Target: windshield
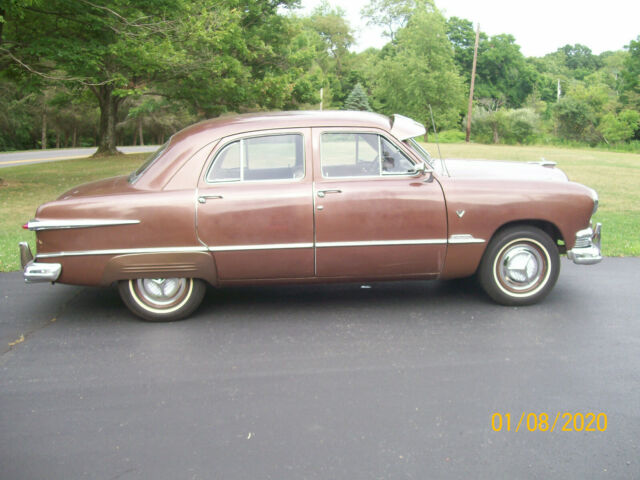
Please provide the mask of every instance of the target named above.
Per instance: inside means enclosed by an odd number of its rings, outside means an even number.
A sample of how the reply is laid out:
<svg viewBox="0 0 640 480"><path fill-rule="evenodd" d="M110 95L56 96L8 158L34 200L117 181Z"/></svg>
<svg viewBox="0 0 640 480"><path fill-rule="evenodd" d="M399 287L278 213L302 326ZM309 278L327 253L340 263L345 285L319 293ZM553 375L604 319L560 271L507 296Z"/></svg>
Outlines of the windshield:
<svg viewBox="0 0 640 480"><path fill-rule="evenodd" d="M134 183L155 161L159 158L166 148L169 142L168 142L163 145L157 150L149 157L145 161L138 169L131 173L128 179L129 183Z"/></svg>
<svg viewBox="0 0 640 480"><path fill-rule="evenodd" d="M434 168L434 162L432 158L428 152L413 138L409 138L404 142L407 144L421 157L421 159L431 167Z"/></svg>

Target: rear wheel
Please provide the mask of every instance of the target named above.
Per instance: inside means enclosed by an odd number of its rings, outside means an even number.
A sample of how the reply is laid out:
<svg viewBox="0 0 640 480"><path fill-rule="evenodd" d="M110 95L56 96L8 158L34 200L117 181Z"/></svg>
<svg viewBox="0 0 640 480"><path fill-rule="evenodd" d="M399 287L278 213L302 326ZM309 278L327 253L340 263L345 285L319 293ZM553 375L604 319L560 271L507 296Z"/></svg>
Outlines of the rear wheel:
<svg viewBox="0 0 640 480"><path fill-rule="evenodd" d="M172 321L185 318L198 308L204 296L206 289L204 282L198 279L186 278L141 278L120 281L118 286L120 295L125 304L134 314L148 321Z"/></svg>
<svg viewBox="0 0 640 480"><path fill-rule="evenodd" d="M559 253L557 247L548 234L538 228L526 226L518 226L505 229L497 234L489 244L479 268L479 277L480 283L489 296L499 303L506 305L527 305L535 303L543 299L553 288L557 280L560 268Z"/></svg>

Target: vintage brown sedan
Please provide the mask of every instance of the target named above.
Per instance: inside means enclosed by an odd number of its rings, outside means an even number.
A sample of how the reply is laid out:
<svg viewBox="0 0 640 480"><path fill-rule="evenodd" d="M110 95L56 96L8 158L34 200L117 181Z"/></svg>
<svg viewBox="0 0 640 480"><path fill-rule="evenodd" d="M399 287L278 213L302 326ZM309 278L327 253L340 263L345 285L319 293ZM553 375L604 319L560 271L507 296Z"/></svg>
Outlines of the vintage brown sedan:
<svg viewBox="0 0 640 480"><path fill-rule="evenodd" d="M117 282L122 300L137 315L150 321L182 319L199 307L208 283L214 286L273 283L455 278L476 274L482 286L495 301L508 305L525 305L539 301L551 291L560 273L559 255L564 253L578 265L600 262L600 224L592 228L591 219L599 204L594 190L571 181L549 161L536 164L479 161L435 160L413 139L426 133L422 125L398 114L391 117L361 112L282 112L231 116L202 122L177 133L133 174L82 185L41 206L26 227L36 232L37 254L34 259L26 242L20 245L25 281L107 286Z"/></svg>

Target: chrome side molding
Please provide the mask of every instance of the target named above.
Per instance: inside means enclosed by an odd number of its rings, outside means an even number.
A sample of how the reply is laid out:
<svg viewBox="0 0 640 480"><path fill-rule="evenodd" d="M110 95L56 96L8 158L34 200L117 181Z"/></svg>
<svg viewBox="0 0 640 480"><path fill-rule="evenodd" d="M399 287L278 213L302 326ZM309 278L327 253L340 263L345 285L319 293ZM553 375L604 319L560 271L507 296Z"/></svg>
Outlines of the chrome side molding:
<svg viewBox="0 0 640 480"><path fill-rule="evenodd" d="M468 244L481 243L485 243L485 239L476 238L470 234L456 234L450 236L448 240L448 244ZM458 214L459 218L463 215ZM461 212L464 214L464 211Z"/></svg>

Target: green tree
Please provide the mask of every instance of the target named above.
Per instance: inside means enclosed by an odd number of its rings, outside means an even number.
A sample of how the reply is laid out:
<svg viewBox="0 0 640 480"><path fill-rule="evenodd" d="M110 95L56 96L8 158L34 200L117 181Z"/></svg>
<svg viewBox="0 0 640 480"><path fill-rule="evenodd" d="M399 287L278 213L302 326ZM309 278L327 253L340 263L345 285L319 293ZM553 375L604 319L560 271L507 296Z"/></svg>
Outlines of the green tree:
<svg viewBox="0 0 640 480"><path fill-rule="evenodd" d="M454 49L454 58L462 76L464 77L466 83L469 84L471 75L476 35L471 21L454 16L447 19L447 35ZM480 32L478 54L481 55L486 47L488 38L484 32Z"/></svg>
<svg viewBox="0 0 640 480"><path fill-rule="evenodd" d="M623 91L622 96L624 104L631 106L640 112L640 34L636 40L632 40L626 48L629 54L624 61L624 69L622 72L623 82Z"/></svg>
<svg viewBox="0 0 640 480"><path fill-rule="evenodd" d="M346 19L344 10L339 7L332 7L324 0L309 16L301 19L300 23L303 30L310 42L314 57L312 63L314 69L319 75L320 83L317 90L322 86L324 90L323 105L332 108L339 108L344 102L354 85L363 78L353 74L354 62L356 55L348 50L354 41L352 28ZM318 80L318 74L314 79Z"/></svg>
<svg viewBox="0 0 640 480"><path fill-rule="evenodd" d="M368 101L368 97L364 89L360 83L357 83L354 87L344 103L344 110L352 110L367 111L371 111L371 109Z"/></svg>
<svg viewBox="0 0 640 480"><path fill-rule="evenodd" d="M571 71L574 78L582 80L588 75L594 72L602 66L602 63L599 57L593 54L591 50L586 46L580 44L570 45L567 44L563 47L559 48L558 52L562 54L566 67Z"/></svg>
<svg viewBox="0 0 640 480"><path fill-rule="evenodd" d="M89 89L97 100L100 110L98 154L114 153L116 149L116 130L119 109L125 98L142 94L159 94L188 101L201 117L244 108L279 108L291 102L294 93L301 93L295 80L300 70L287 62L293 33L290 22L277 12L279 7L291 5L295 0L273 0L261 2L246 0L152 0L141 2L130 0L108 0L98 4L88 0L50 0L45 3L22 2L22 7L5 13L3 56L27 71L51 81L76 83Z"/></svg>
<svg viewBox="0 0 640 480"><path fill-rule="evenodd" d="M532 92L537 79L537 72L525 59L524 55L520 52L520 48L515 42L515 38L511 35L503 34L494 36L483 42L482 49L479 48L476 85L476 98L484 97L504 100L508 107L521 107L528 95Z"/></svg>
<svg viewBox="0 0 640 480"><path fill-rule="evenodd" d="M585 101L571 96L562 98L554 105L553 111L556 124L557 134L562 138L578 141L585 141L594 144L601 138L596 129L596 117L595 113L589 104Z"/></svg>
<svg viewBox="0 0 640 480"><path fill-rule="evenodd" d="M88 0L50 0L45 3L24 3L22 7L6 13L2 53L25 70L53 82L70 82L87 87L94 94L100 109L98 154L115 153L115 131L118 109L126 96L143 87L150 77L170 68L171 59L176 53L170 38L177 12L183 10L181 0L159 0L144 2L117 0L96 4Z"/></svg>
<svg viewBox="0 0 640 480"><path fill-rule="evenodd" d="M383 48L377 68L374 90L374 95L383 112L388 114L397 113L408 115L424 123L430 124L429 105L433 108L437 124L441 128L458 128L465 102L465 85L455 66L453 49L446 35L446 25L444 17L430 2L420 2L412 13L405 27L397 32L395 43Z"/></svg>
<svg viewBox="0 0 640 480"><path fill-rule="evenodd" d="M394 41L398 30L404 27L415 10L421 2L421 0L370 0L369 3L362 8L361 13L363 17L368 19L366 24L380 26L384 28L384 34Z"/></svg>

